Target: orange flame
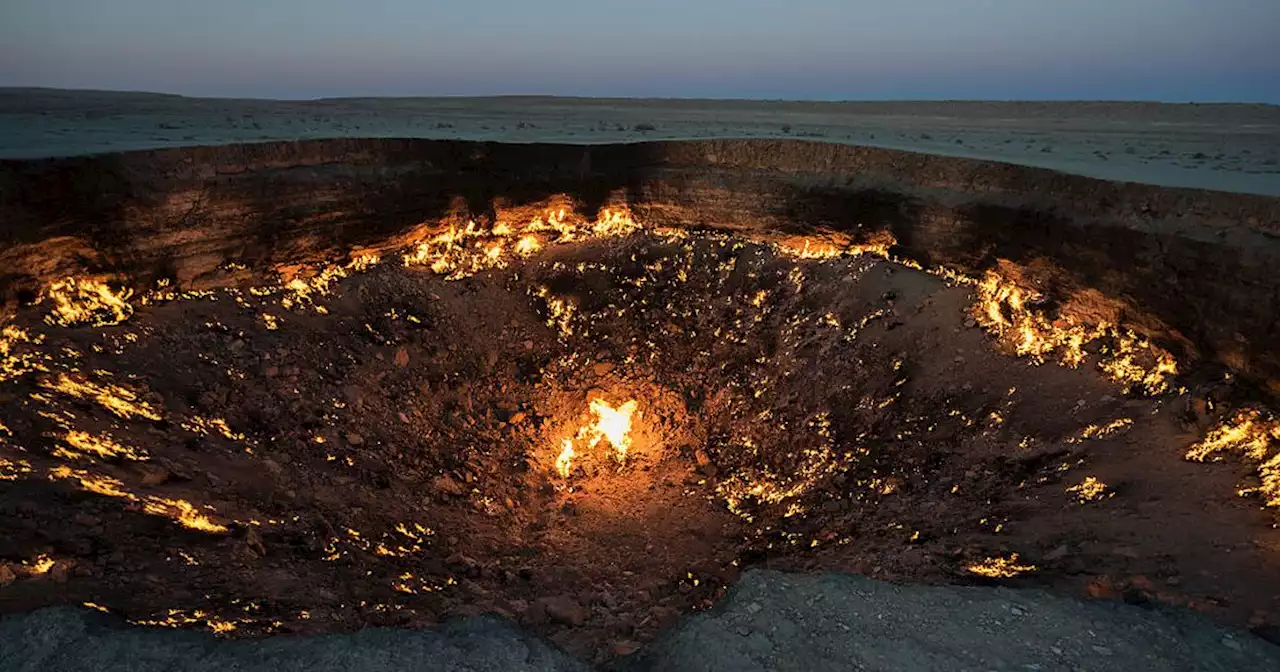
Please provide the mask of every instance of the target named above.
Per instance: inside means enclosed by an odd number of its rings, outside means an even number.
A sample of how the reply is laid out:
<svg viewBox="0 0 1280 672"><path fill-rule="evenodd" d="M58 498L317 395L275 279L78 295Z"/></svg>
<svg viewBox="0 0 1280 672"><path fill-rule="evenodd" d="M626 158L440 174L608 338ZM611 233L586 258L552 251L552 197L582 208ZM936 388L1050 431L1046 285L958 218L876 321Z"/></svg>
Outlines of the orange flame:
<svg viewBox="0 0 1280 672"><path fill-rule="evenodd" d="M572 471L573 459L578 455L574 448L574 440L586 440L588 448L593 449L603 441L608 443L612 450L612 455L620 464L625 462L627 454L632 442L630 435L633 417L638 406L638 401L632 399L616 407L601 398L591 400L589 408L596 418L594 422L580 428L573 438L563 440L560 452L555 462L555 470L563 478L567 478Z"/></svg>

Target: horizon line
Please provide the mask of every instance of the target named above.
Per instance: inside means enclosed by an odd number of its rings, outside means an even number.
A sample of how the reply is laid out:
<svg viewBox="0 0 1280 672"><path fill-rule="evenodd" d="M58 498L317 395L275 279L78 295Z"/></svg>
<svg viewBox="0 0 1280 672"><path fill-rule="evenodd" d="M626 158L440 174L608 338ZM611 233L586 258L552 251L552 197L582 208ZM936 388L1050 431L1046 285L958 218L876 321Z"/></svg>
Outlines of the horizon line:
<svg viewBox="0 0 1280 672"><path fill-rule="evenodd" d="M1066 103L1141 104L1170 105L1243 105L1280 107L1280 103L1257 101L1243 101L1077 98L928 98L924 97L845 99L819 98L776 98L661 96L629 96L621 95L599 96L530 93L494 94L359 95L283 98L224 95L193 95L156 91L125 89L76 88L42 86L0 85L0 93L31 91L79 93L99 93L180 98L196 100L254 101L271 102L311 102L369 100L473 99L550 99L596 101L651 101L718 102L806 103L815 104L890 103Z"/></svg>

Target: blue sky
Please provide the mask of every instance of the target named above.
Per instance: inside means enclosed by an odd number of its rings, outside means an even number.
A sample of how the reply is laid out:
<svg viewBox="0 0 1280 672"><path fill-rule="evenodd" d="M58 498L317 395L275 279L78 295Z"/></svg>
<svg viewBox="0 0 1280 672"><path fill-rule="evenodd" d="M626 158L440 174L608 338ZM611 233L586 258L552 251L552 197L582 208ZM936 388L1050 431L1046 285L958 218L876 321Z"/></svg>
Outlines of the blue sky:
<svg viewBox="0 0 1280 672"><path fill-rule="evenodd" d="M835 99L1122 99L1280 102L1280 0L452 0L0 0L0 85L160 91L191 95L293 98L381 95L555 94L559 95Z"/></svg>

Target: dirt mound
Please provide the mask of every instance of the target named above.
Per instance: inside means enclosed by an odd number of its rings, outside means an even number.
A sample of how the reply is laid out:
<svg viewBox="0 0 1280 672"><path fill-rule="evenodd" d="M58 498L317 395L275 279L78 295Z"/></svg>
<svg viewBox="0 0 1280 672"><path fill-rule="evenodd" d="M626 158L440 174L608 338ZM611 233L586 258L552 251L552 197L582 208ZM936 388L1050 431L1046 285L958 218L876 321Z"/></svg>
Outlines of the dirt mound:
<svg viewBox="0 0 1280 672"><path fill-rule="evenodd" d="M1186 463L1181 455L1198 437L1185 429L1181 408L1119 387L1095 367L1065 368L1002 354L973 313L973 288L872 256L760 243L719 234L651 231L517 252L454 259L423 247L401 259L361 259L264 287L231 266L226 289L204 292L154 291L122 307L104 298L90 307L51 301L52 321L98 322L100 327L41 326L30 312L8 327L0 440L0 553L6 612L83 601L141 623L208 628L228 636L344 632L374 625L415 626L490 611L511 617L576 654L598 662L630 653L684 613L708 608L750 567L849 571L898 580L1051 586L1101 596L1187 605L1265 629L1280 588L1275 562L1280 537L1265 514L1234 496L1238 472ZM1107 354L1096 349L1079 351L1092 364Z"/></svg>

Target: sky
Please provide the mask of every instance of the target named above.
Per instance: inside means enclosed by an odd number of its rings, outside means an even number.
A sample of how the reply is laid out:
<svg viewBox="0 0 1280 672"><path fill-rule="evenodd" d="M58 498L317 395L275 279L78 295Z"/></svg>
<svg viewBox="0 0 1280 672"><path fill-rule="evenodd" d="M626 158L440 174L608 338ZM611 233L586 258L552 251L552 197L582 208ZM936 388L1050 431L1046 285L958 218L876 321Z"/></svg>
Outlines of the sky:
<svg viewBox="0 0 1280 672"><path fill-rule="evenodd" d="M535 94L588 96L853 100L898 99L1103 99L1280 103L1280 0L182 0L0 0L0 85L167 92L198 96L281 98Z"/></svg>

